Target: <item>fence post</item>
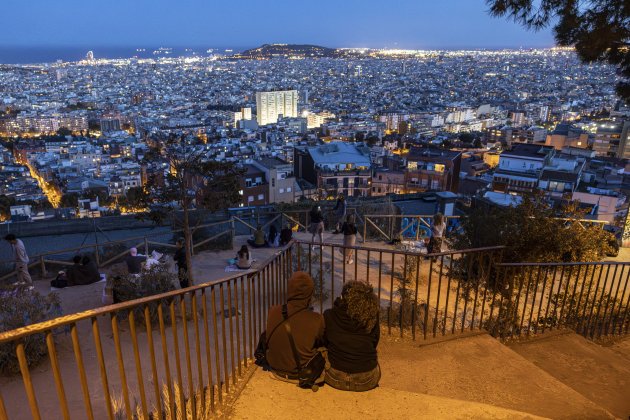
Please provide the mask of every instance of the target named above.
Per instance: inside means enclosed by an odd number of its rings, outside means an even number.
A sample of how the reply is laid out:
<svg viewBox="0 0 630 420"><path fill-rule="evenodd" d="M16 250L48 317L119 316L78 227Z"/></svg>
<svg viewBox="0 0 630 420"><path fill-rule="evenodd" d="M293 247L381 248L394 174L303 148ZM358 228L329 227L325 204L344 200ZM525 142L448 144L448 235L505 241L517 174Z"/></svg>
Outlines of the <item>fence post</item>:
<svg viewBox="0 0 630 420"><path fill-rule="evenodd" d="M97 267L100 267L100 260L99 249L99 245L97 244L95 244L95 262Z"/></svg>
<svg viewBox="0 0 630 420"><path fill-rule="evenodd" d="M40 255L40 259L41 273L42 277L46 277L47 274L46 269L45 262L43 254L41 257Z"/></svg>
<svg viewBox="0 0 630 420"><path fill-rule="evenodd" d="M362 242L364 243L366 242L367 226L368 219L369 218L365 217L363 225L364 225L363 234L363 238Z"/></svg>

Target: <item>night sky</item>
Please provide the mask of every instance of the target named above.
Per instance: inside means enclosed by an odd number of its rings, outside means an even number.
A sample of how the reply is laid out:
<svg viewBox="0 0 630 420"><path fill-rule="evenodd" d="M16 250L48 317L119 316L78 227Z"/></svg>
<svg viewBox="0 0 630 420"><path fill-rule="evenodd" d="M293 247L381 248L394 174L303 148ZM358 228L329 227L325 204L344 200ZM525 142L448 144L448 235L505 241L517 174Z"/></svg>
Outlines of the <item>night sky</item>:
<svg viewBox="0 0 630 420"><path fill-rule="evenodd" d="M487 13L487 6L483 0L313 0L307 1L281 0L60 0L2 0L2 31L0 46L129 46L252 47L265 43L309 43L332 47L445 48L484 48L551 47L554 43L550 29L539 32L528 32L516 24L503 18L492 18Z"/></svg>

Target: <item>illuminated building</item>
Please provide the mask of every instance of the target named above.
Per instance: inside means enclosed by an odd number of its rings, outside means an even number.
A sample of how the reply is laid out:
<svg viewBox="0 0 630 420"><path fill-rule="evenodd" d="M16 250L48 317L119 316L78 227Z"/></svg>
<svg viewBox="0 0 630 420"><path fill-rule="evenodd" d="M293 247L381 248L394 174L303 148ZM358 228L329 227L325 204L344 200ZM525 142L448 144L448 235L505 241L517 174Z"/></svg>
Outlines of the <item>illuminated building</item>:
<svg viewBox="0 0 630 420"><path fill-rule="evenodd" d="M614 122L611 121L599 123L595 134L595 138L593 144L593 149L598 156L605 156L612 157L616 156L619 150L621 137L623 126L622 122ZM626 138L627 136L627 130L626 132Z"/></svg>
<svg viewBox="0 0 630 420"><path fill-rule="evenodd" d="M297 117L298 91L294 90L285 91L256 92L257 120L259 125L273 124L277 122L279 116L286 117Z"/></svg>

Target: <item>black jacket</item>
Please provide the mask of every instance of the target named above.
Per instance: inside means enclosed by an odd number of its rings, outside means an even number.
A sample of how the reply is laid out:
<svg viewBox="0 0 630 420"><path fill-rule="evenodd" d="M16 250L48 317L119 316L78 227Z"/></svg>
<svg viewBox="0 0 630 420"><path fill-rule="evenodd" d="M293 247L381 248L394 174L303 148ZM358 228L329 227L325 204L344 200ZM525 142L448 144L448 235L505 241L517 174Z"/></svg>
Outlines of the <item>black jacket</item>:
<svg viewBox="0 0 630 420"><path fill-rule="evenodd" d="M361 329L358 325L347 313L342 302L339 298L335 301L334 308L324 311L325 331L324 339L327 348L330 363L333 368L348 373L358 373L367 372L377 367L377 347L380 336L380 329L378 321L370 332Z"/></svg>

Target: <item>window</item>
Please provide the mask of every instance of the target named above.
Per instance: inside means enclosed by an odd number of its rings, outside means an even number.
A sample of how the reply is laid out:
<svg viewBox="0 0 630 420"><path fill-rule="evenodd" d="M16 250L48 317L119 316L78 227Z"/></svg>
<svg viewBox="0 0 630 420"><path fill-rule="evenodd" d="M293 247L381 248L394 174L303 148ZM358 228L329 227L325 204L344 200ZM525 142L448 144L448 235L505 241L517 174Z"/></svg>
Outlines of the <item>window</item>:
<svg viewBox="0 0 630 420"><path fill-rule="evenodd" d="M285 192L284 188L280 188L279 191L280 195L281 194Z"/></svg>
<svg viewBox="0 0 630 420"><path fill-rule="evenodd" d="M292 192L292 188L291 187L287 187L286 192Z"/></svg>
<svg viewBox="0 0 630 420"><path fill-rule="evenodd" d="M256 184L259 185L262 183L262 178L260 177L256 177L255 180Z"/></svg>
<svg viewBox="0 0 630 420"><path fill-rule="evenodd" d="M246 187L248 187L248 188L252 186L252 182L251 178L246 178L245 183Z"/></svg>
<svg viewBox="0 0 630 420"><path fill-rule="evenodd" d="M264 196L263 194L259 194L258 196L258 200L264 200Z"/></svg>
<svg viewBox="0 0 630 420"><path fill-rule="evenodd" d="M271 180L272 188L275 188L275 178L272 178Z"/></svg>
<svg viewBox="0 0 630 420"><path fill-rule="evenodd" d="M252 196L248 196L248 202L250 203L254 201L254 197Z"/></svg>

